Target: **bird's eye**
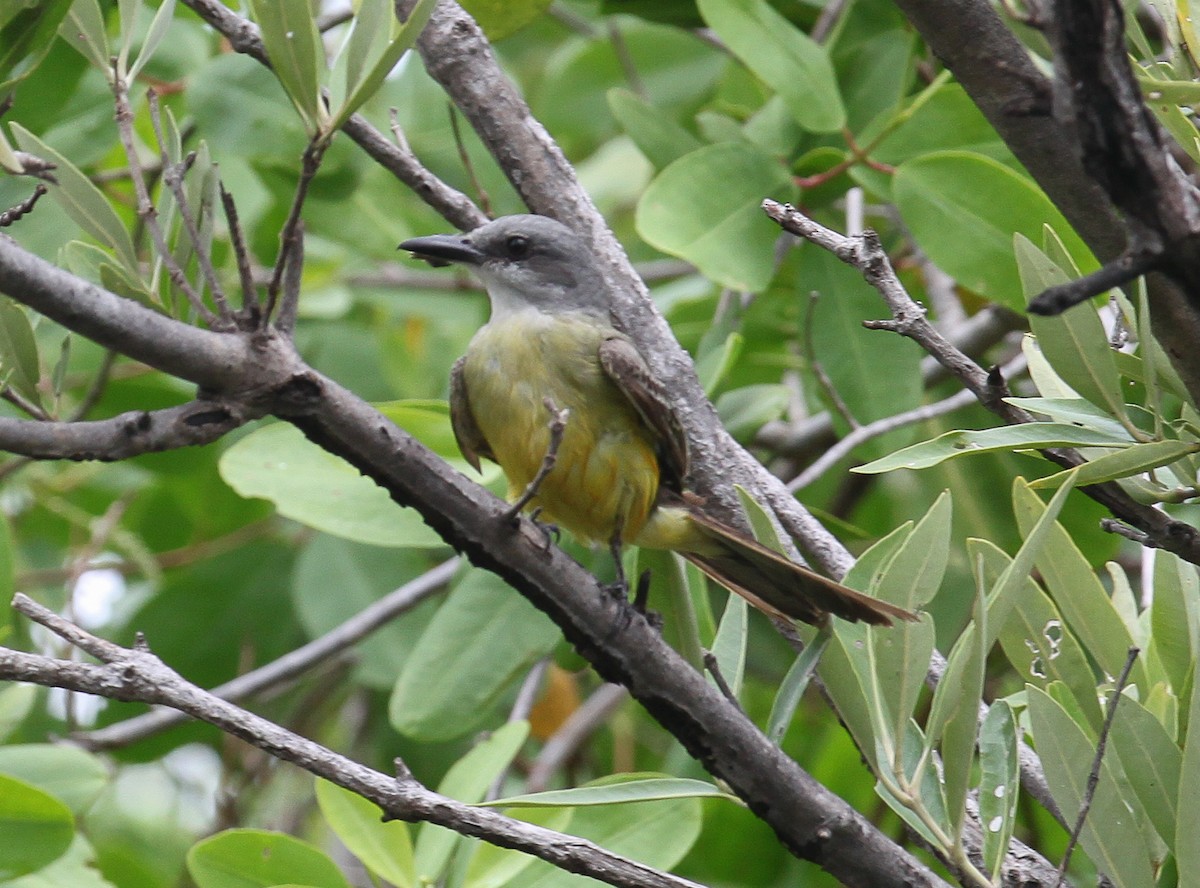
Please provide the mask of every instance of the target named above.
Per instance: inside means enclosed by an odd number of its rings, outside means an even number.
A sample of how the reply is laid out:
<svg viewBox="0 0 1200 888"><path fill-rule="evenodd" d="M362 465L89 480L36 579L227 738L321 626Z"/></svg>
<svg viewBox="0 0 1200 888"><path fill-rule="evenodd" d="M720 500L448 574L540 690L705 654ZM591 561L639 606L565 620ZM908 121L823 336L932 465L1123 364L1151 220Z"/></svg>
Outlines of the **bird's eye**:
<svg viewBox="0 0 1200 888"><path fill-rule="evenodd" d="M508 257L512 259L518 260L526 258L531 253L531 245L529 239L523 235L516 234L508 237L506 241L506 249Z"/></svg>

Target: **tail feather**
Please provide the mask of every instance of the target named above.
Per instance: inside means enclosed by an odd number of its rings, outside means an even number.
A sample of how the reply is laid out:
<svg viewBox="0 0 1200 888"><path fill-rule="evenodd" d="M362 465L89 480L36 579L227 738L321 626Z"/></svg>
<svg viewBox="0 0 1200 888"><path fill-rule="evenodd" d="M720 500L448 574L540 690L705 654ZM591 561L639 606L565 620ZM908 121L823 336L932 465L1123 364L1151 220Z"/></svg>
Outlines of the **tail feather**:
<svg viewBox="0 0 1200 888"><path fill-rule="evenodd" d="M824 624L829 613L851 621L861 621L876 625L891 626L894 620L916 621L917 615L895 605L871 597L838 583L786 558L737 531L709 517L697 508L687 508L693 527L705 538L704 552L681 551L682 555L715 581L745 598L752 604L772 616L790 618L816 625Z"/></svg>

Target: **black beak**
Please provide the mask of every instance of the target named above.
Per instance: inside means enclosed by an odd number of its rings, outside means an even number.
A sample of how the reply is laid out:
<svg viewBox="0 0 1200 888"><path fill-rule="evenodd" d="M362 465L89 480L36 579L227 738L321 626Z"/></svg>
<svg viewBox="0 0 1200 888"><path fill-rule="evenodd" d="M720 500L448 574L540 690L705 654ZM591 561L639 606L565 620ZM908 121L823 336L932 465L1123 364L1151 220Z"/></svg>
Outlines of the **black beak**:
<svg viewBox="0 0 1200 888"><path fill-rule="evenodd" d="M436 267L443 267L453 263L460 263L470 265L479 265L485 257L469 240L466 235L436 235L410 239L401 243L398 248L411 252L414 257L422 259Z"/></svg>

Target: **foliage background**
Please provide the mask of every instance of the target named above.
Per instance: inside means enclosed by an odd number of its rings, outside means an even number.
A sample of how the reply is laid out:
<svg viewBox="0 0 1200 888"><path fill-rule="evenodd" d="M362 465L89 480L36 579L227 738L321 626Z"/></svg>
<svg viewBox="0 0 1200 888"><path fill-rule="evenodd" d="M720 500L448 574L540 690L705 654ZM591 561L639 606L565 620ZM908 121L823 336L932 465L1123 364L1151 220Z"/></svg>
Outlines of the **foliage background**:
<svg viewBox="0 0 1200 888"><path fill-rule="evenodd" d="M875 227L905 285L950 339L986 315L990 332L973 347L982 364L1030 363L1011 383L1038 413L1099 435L1126 461L1108 472L1144 501L1168 501L1180 519L1193 518L1195 408L1150 339L1136 289L1114 307L1133 335L1123 357L1114 357L1091 305L1085 323L1046 319L1022 342L1024 303L1050 283L1096 269L1095 259L891 2L859 0L828 6L736 0L645 3L469 4L495 38L498 55L627 249L733 435L788 479L849 430L953 396L961 384L924 371L916 344L861 323L889 313L859 272L812 244L793 247L758 207L764 197L794 202L830 228ZM1095 443L1057 430L1026 442L1000 433L992 451L960 460L954 438L932 447L928 468L861 475L845 470L950 430L992 427L995 418L976 404L869 439L804 488L801 497L857 554L884 540L857 579L888 596L886 559L923 544L946 562L916 594L931 616L928 643L949 654L965 691L945 707L999 699L1040 752L1055 799L1071 820L1079 802L1075 767L1094 750L1106 694L1130 643L1142 648L1103 801L1071 870L1083 882L1099 867L1117 884L1174 884L1190 799L1200 798L1200 742L1187 733L1199 632L1195 569L1099 530L1100 505L1072 493L1034 557L1049 597L1003 572L1043 512L1024 483L1055 473L1031 445ZM399 515L380 491L283 424L259 424L212 444L109 463L3 463L4 582L124 645L143 632L157 654L191 681L209 688L294 649L452 554L414 515ZM0 771L41 789L39 822L37 847L58 850L0 872L13 885L219 886L247 860L233 844L256 833L199 841L226 828L269 829L306 839L340 862L344 876L314 850L271 838L305 884L365 884L362 865L393 884L554 884L576 878L469 841L449 849L431 826L387 832L381 857L353 844L379 827L351 802L205 726L187 725L96 756L46 741L130 718L139 708L9 684L0 689ZM424 783L473 802L503 773L499 796L518 795L545 742L599 685L549 621L492 575L463 568L445 593L422 603L354 649L253 702L254 710L384 771L398 755ZM396 258L396 243L449 225L345 137L332 141L304 208L305 262L296 343L308 363L368 400L461 469L442 405L450 365L486 317L486 300L471 281ZM255 261L269 270L292 199L306 128L278 80L180 5L139 73L133 124L144 147L156 144L142 87L153 86L197 160L192 175L200 200L216 174L235 198ZM707 885L829 884L831 877L789 855L749 811L724 798L696 798L548 810L532 816ZM48 148L92 179L142 257L149 244L135 210L105 74L71 43L72 17L41 58L22 59L7 130L15 147L46 157ZM168 406L189 398L189 386L35 318L27 342L22 310L7 302L2 360L8 389L53 417L87 404L89 418ZM408 146L432 172L497 215L524 211L520 198L412 54L362 109L385 132L390 108ZM886 686L856 691L877 709L842 726L820 694L807 693L782 739L782 749L901 844L913 841L863 759L887 773L890 756L868 744L889 699ZM749 716L767 725L795 654L769 624L684 575L700 645L716 648ZM552 779L562 787L625 771L707 778L670 735L625 700ZM69 199L46 199L9 231L25 248L113 289L122 283ZM1056 863L1068 832L1005 777L1013 802L999 814L1020 839ZM1159 110L1191 153L1196 141L1172 97L1192 75L1190 58L1177 52L1171 65L1138 69L1169 97ZM142 45L157 5L94 3L112 40ZM676 646L694 645L668 588L673 566L659 562L651 602ZM975 758L973 732L956 761L973 787L1016 748L998 726L998 759ZM18 618L0 614L5 646L67 654ZM1173 765L1179 787L1142 786L1135 763L1146 748ZM931 691L913 692L910 709L944 757ZM164 277L130 296L188 316ZM221 275L237 279L227 231L219 220L209 236ZM524 683L538 691L529 726L504 728ZM30 179L0 178L0 207L25 199ZM973 661L964 628L974 613L973 633L991 640ZM604 579L612 572L604 558L570 548ZM331 53L342 43L344 22L321 37ZM28 3L0 13L0 26L16 24ZM1173 47L1168 27L1150 42L1147 51ZM979 590L993 594L986 617L975 604ZM830 664L829 691L839 697L838 664ZM1173 443L1155 458L1135 445ZM1037 33L1021 30L1035 53L1045 50ZM890 739L903 747L908 712Z"/></svg>

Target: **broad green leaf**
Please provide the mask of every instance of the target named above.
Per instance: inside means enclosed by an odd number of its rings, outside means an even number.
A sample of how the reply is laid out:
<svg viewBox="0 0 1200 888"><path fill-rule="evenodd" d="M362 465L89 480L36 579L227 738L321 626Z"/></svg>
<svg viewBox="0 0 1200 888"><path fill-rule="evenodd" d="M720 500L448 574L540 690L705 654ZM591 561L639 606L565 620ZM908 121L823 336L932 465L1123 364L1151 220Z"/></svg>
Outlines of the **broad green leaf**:
<svg viewBox="0 0 1200 888"><path fill-rule="evenodd" d="M410 654L392 692L388 716L394 728L407 736L429 741L454 739L479 729L512 685L536 662L552 650L561 637L556 627L524 598L493 575L481 570L470 571L445 600ZM472 644L464 646L463 639L472 639Z"/></svg>
<svg viewBox="0 0 1200 888"><path fill-rule="evenodd" d="M707 146L687 154L667 166L647 188L636 210L637 232L654 247L693 263L703 274L722 285L736 290L757 292L767 287L773 272L778 227L761 212L761 201L766 197L788 198L793 190L787 170L777 159L746 143L733 142Z"/></svg>
<svg viewBox="0 0 1200 888"><path fill-rule="evenodd" d="M14 879L40 869L61 856L71 844L74 834L74 822L70 809L60 800L29 783L0 773L0 881Z"/></svg>
<svg viewBox="0 0 1200 888"><path fill-rule="evenodd" d="M1164 551L1156 552L1154 568L1154 597L1150 611L1150 654L1160 662L1176 694L1182 698L1200 652L1200 598L1195 567Z"/></svg>
<svg viewBox="0 0 1200 888"><path fill-rule="evenodd" d="M626 89L614 88L607 93L609 108L626 133L655 168L661 170L677 159L702 147L702 143L687 130L662 111L652 106L636 94Z"/></svg>
<svg viewBox="0 0 1200 888"><path fill-rule="evenodd" d="M76 49L110 80L112 76L111 57L104 18L97 0L75 0L70 5L69 11L60 26L59 34L67 43Z"/></svg>
<svg viewBox="0 0 1200 888"><path fill-rule="evenodd" d="M1086 400L1078 398L1010 397L1003 400L1008 403L1034 413L1041 414L1058 423L1071 423L1118 438L1128 437L1128 430L1103 410Z"/></svg>
<svg viewBox="0 0 1200 888"><path fill-rule="evenodd" d="M384 822L382 808L353 792L318 778L315 787L315 794L322 813L330 826L347 849L373 873L397 888L407 888L415 884L413 853L408 824L401 821Z"/></svg>
<svg viewBox="0 0 1200 888"><path fill-rule="evenodd" d="M143 67L152 57L165 36L173 20L175 5L175 0L162 0L139 51L138 56L129 73L129 80L135 79Z"/></svg>
<svg viewBox="0 0 1200 888"><path fill-rule="evenodd" d="M37 698L38 689L36 685L20 683L13 683L0 687L0 740L7 740L31 711Z"/></svg>
<svg viewBox="0 0 1200 888"><path fill-rule="evenodd" d="M492 784L509 766L529 735L529 723L524 721L514 721L504 725L460 759L450 768L438 788L438 793L469 804L481 803ZM418 885L434 884L443 877L455 850L463 839L458 833L426 822L418 833L413 860Z"/></svg>
<svg viewBox="0 0 1200 888"><path fill-rule="evenodd" d="M286 834L256 829L230 829L204 839L189 848L186 860L189 874L199 888L264 888L291 883L318 888L349 888L349 884L333 861L313 845Z"/></svg>
<svg viewBox="0 0 1200 888"><path fill-rule="evenodd" d="M1168 465L1190 454L1200 451L1200 443L1175 440L1166 440L1139 444L1132 444L1113 453L1092 459L1080 467L1034 480L1030 486L1035 489L1053 488L1064 482L1071 472L1076 472L1076 485L1083 486L1128 477Z"/></svg>
<svg viewBox="0 0 1200 888"><path fill-rule="evenodd" d="M633 859L660 870L668 870L681 860L699 837L702 820L702 802L695 798L677 798L659 801L641 802L625 805L604 805L575 808L569 826L571 834L591 841L611 852ZM578 888L582 883L580 877L566 872L544 861L536 860L516 878L506 884L507 888Z"/></svg>
<svg viewBox="0 0 1200 888"><path fill-rule="evenodd" d="M60 26L72 4L73 0L41 0L21 8L21 4L0 13L0 94L7 92L8 88L34 70L50 49Z"/></svg>
<svg viewBox="0 0 1200 888"><path fill-rule="evenodd" d="M77 225L115 253L121 265L134 278L138 278L138 262L129 232L107 199L85 174L65 157L16 122L10 126L22 149L56 164L54 175L58 185L50 189L50 193Z"/></svg>
<svg viewBox="0 0 1200 888"><path fill-rule="evenodd" d="M310 135L315 135L324 122L326 112L319 97L319 70L323 68L323 52L316 29L309 0L250 0L250 7L261 30L262 40L273 70L304 121Z"/></svg>
<svg viewBox="0 0 1200 888"><path fill-rule="evenodd" d="M556 790L516 796L485 803L492 807L576 807L619 804L679 798L720 798L737 802L737 798L708 782L693 779L666 777L655 775L624 774L621 781L602 783L562 790Z"/></svg>
<svg viewBox="0 0 1200 888"><path fill-rule="evenodd" d="M861 273L825 250L802 249L794 285L798 291L791 299L803 298L803 294L817 292L818 298L810 313L813 344L809 359L818 362L856 422L865 424L921 406L923 394L920 363L924 355L920 348L903 337L881 335L882 331L865 329L862 322L880 317L881 305L878 293L866 283ZM915 425L866 443L855 451L861 461L876 458L916 439L917 431ZM844 434L850 429L824 391L820 394L834 418L835 427Z"/></svg>
<svg viewBox="0 0 1200 888"><path fill-rule="evenodd" d="M952 505L949 493L943 492L889 561L872 590L877 597L913 611L928 603L940 588L948 560ZM926 678L935 641L933 621L924 613L918 623L899 623L887 630L869 633L875 672L883 705L890 709L893 736L901 737L911 719Z"/></svg>
<svg viewBox="0 0 1200 888"><path fill-rule="evenodd" d="M38 385L40 378L40 367L36 339L28 317L18 304L6 296L0 296L0 374L8 385L35 405L41 405L41 400Z"/></svg>
<svg viewBox="0 0 1200 888"><path fill-rule="evenodd" d="M900 165L893 180L893 196L902 216L917 241L935 263L965 287L1017 311L1024 311L1025 303L1012 247L1014 233L1021 233L1032 240L1040 240L1042 225L1048 223L1058 232L1079 266L1088 272L1097 266L1094 259L1047 197L1024 176L990 158L964 151L941 151L917 157Z"/></svg>
<svg viewBox="0 0 1200 888"><path fill-rule="evenodd" d="M736 699L740 695L744 676L748 634L748 603L740 595L730 592L713 644L712 652L721 675ZM710 674L707 679L716 686L716 679Z"/></svg>
<svg viewBox="0 0 1200 888"><path fill-rule="evenodd" d="M1174 845L1179 872L1189 881L1200 870L1200 844L1196 840L1196 824L1200 822L1200 662L1193 673L1187 735L1183 750L1178 786L1178 798L1175 841ZM1180 885L1187 885L1188 881L1181 881Z"/></svg>
<svg viewBox="0 0 1200 888"><path fill-rule="evenodd" d="M270 499L280 514L314 528L358 542L395 547L434 548L445 545L414 510L398 506L383 489L346 462L313 444L295 427L279 422L248 434L223 453L219 465L221 478L242 496Z"/></svg>
<svg viewBox="0 0 1200 888"><path fill-rule="evenodd" d="M766 731L768 738L777 745L781 744L801 699L832 636L827 629L822 629L807 643L804 649L796 658L781 682L774 698L768 720Z"/></svg>
<svg viewBox="0 0 1200 888"><path fill-rule="evenodd" d="M1110 737L1111 747L1119 757L1124 772L1158 834L1171 849L1175 849L1177 800L1181 786L1180 778L1183 755L1168 732L1153 714L1126 694L1117 708Z"/></svg>
<svg viewBox="0 0 1200 888"><path fill-rule="evenodd" d="M348 72L346 76L346 98L335 107L334 119L330 126L331 130L340 128L350 116L375 94L402 57L414 44L428 20L437 0L418 0L407 20L377 54L373 52L361 59L360 63L366 69L358 73ZM382 15L377 15L375 20L384 19L376 27L391 27L383 22L393 22L392 4L380 3ZM358 34L359 23L356 18L355 33ZM373 27L369 22L361 26L367 28Z"/></svg>
<svg viewBox="0 0 1200 888"><path fill-rule="evenodd" d="M1125 403L1111 347L1095 309L1089 302L1052 317L1030 315L1030 324L1043 354L1061 378L1086 400L1119 418L1125 417ZM1026 300L1031 301L1045 289L1069 281L1068 275L1025 236L1017 232L1014 236L1014 251Z"/></svg>
<svg viewBox="0 0 1200 888"><path fill-rule="evenodd" d="M942 754L943 779L950 835L958 837L962 828L979 723L978 716L990 639L987 626L985 592L980 575L973 623L969 624L952 648L945 673L935 690L926 729L926 743L937 744Z"/></svg>
<svg viewBox="0 0 1200 888"><path fill-rule="evenodd" d="M537 858L519 851L504 848L485 842L476 842L467 869L465 884L471 888L499 888L504 885L520 885L516 877L532 865ZM504 812L505 816L561 833L568 830L573 819L575 808L522 808Z"/></svg>
<svg viewBox="0 0 1200 888"><path fill-rule="evenodd" d="M543 14L553 0L464 0L463 6L483 29L490 42L501 40L522 28Z"/></svg>
<svg viewBox="0 0 1200 888"><path fill-rule="evenodd" d="M1007 853L1016 818L1019 784L1019 768L1015 719L1011 707L1003 699L993 702L980 728L979 739L980 778L979 793L979 817L983 832L985 874L997 879Z"/></svg>
<svg viewBox="0 0 1200 888"><path fill-rule="evenodd" d="M791 396L786 386L779 384L756 384L725 391L716 400L715 405L722 424L735 439L743 443L749 443L753 437L767 422L780 418L787 409Z"/></svg>
<svg viewBox="0 0 1200 888"><path fill-rule="evenodd" d="M1094 571L1074 541L1062 526L1056 523L1049 529L1046 541L1036 559L1036 564L1047 589L1069 625L1089 653L1109 676L1116 676L1122 671L1133 640ZM1014 489L1014 511L1022 534L1030 533L1035 523L1045 515L1045 507L1034 492L1018 485ZM1131 675L1131 682L1140 687L1146 687L1144 668L1140 661L1135 663Z"/></svg>
<svg viewBox="0 0 1200 888"><path fill-rule="evenodd" d="M705 21L738 58L762 80L783 97L796 120L808 131L821 133L835 132L845 124L846 113L841 100L832 64L826 50L780 15L763 0L698 0L698 8Z"/></svg>
<svg viewBox="0 0 1200 888"><path fill-rule="evenodd" d="M68 850L46 866L26 876L3 883L4 888L123 888L102 875L97 865L97 856L93 847L83 835L77 833Z"/></svg>
<svg viewBox="0 0 1200 888"><path fill-rule="evenodd" d="M500 477L501 471L498 466L488 462L483 463L482 472L476 472L462 456L457 444L450 421L448 401L409 399L374 404L375 408L398 426L415 437L458 470L485 485Z"/></svg>
<svg viewBox="0 0 1200 888"><path fill-rule="evenodd" d="M1151 870L1151 849L1146 847L1132 811L1123 798L1112 768L1106 757L1101 766L1099 780L1089 814L1084 823L1081 835L1081 845L1098 869L1106 874L1118 888L1152 888L1154 881ZM1094 745L1067 712L1048 693L1028 685L1026 691L1035 746L1041 758L1051 792L1067 820L1073 823L1080 808L1095 751Z"/></svg>
<svg viewBox="0 0 1200 888"><path fill-rule="evenodd" d="M866 474L882 473L899 468L919 469L931 467L952 458L970 454L998 451L1022 451L1053 447L1127 447L1131 442L1127 437L1123 439L1107 434L1069 424L1034 422L979 430L957 430L944 433L936 438L907 447L880 459L851 469L856 472Z"/></svg>
<svg viewBox="0 0 1200 888"><path fill-rule="evenodd" d="M17 744L0 747L0 772L30 784L62 801L76 814L82 814L101 792L109 780L108 768L102 760L76 747L48 744Z"/></svg>
<svg viewBox="0 0 1200 888"><path fill-rule="evenodd" d="M696 372L706 393L710 398L721 387L730 372L736 364L745 343L745 337L739 332L731 331L719 344L703 352L696 360Z"/></svg>

